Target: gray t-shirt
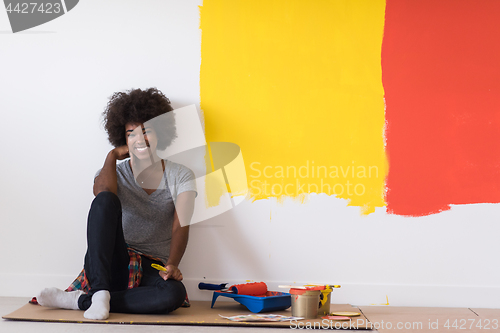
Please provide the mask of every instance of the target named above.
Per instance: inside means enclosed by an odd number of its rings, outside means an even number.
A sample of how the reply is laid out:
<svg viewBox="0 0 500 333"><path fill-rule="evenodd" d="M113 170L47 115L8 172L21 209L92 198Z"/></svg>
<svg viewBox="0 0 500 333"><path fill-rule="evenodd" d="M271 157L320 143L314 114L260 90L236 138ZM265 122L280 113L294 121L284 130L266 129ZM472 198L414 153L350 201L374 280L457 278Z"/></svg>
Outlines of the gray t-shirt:
<svg viewBox="0 0 500 333"><path fill-rule="evenodd" d="M128 159L117 165L117 194L122 204L122 222L125 241L131 247L145 254L160 258L165 264L168 260L172 235L172 228L175 208L174 204L179 194L186 191L196 191L195 177L193 172L185 166L165 160L165 169L163 180L157 190L149 196L136 182L129 163ZM101 170L96 173L97 177Z"/></svg>

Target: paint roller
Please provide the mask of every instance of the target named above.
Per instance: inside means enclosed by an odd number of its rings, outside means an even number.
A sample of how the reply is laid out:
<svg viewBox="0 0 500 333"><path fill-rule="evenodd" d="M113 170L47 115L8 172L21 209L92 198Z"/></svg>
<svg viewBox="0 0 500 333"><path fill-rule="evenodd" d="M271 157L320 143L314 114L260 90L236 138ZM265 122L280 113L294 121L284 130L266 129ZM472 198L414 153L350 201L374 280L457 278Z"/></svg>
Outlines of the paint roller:
<svg viewBox="0 0 500 333"><path fill-rule="evenodd" d="M266 294L268 290L267 285L263 282L256 282L252 283L239 284L233 285L228 288L226 288L227 283L217 284L199 283L198 288L201 290L212 290L216 291L227 292L236 294L252 296L261 296Z"/></svg>

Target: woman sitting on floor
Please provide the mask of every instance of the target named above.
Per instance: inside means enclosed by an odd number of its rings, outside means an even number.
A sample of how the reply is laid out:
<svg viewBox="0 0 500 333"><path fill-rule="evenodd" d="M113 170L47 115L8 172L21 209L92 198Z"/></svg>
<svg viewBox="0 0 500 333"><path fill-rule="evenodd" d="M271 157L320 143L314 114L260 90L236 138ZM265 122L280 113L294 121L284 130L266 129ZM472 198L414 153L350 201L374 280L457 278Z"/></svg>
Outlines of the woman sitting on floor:
<svg viewBox="0 0 500 333"><path fill-rule="evenodd" d="M154 88L143 90L138 89L115 93L111 98L104 113L104 121L109 140L115 148L108 153L103 166L96 176L93 189L95 197L89 211L87 229L87 250L82 273L67 291L54 288L45 288L36 298L42 306L85 310L85 318L98 320L107 319L110 312L133 313L168 313L180 307L186 299L186 291L181 281L183 277L178 267L188 242L189 222L193 213L196 190L193 171L184 166L159 158L156 149L164 150L176 138L175 123L170 102L161 92ZM157 264L165 267L166 271L159 271L150 265ZM116 162L128 158L122 164Z"/></svg>

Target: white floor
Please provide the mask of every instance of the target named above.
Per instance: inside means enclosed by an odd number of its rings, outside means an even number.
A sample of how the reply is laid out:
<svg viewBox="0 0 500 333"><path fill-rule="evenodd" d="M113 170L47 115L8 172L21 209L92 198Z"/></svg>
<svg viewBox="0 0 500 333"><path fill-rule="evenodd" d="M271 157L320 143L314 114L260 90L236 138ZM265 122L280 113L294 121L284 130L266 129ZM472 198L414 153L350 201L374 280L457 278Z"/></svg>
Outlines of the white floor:
<svg viewBox="0 0 500 333"><path fill-rule="evenodd" d="M51 333L68 332L72 333L79 332L99 333L108 332L128 332L132 333L145 332L151 332L194 333L200 332L217 333L284 333L289 329L277 328L225 327L189 326L157 325L131 325L109 324L86 324L64 323L34 322L16 321L1 319L0 324L0 333ZM25 305L29 300L29 298L17 297L0 297L0 315L3 316L8 314ZM374 330L362 330L362 332L378 332Z"/></svg>

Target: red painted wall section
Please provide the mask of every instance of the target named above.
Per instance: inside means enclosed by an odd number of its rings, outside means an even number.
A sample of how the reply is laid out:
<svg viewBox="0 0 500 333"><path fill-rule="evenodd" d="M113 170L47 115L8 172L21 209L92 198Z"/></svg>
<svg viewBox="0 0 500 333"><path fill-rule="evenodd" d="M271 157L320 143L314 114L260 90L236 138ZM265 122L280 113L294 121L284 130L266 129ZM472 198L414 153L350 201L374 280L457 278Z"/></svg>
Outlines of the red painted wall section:
<svg viewBox="0 0 500 333"><path fill-rule="evenodd" d="M386 198L388 212L397 215L420 216L436 213L450 208L449 204L496 203L500 201L500 0L387 0L385 29L382 50L382 70L386 101L386 137L389 166Z"/></svg>

